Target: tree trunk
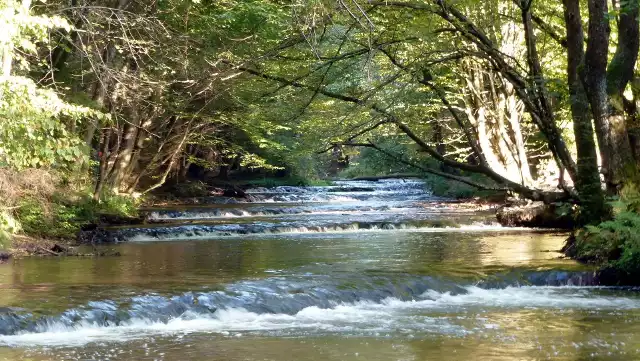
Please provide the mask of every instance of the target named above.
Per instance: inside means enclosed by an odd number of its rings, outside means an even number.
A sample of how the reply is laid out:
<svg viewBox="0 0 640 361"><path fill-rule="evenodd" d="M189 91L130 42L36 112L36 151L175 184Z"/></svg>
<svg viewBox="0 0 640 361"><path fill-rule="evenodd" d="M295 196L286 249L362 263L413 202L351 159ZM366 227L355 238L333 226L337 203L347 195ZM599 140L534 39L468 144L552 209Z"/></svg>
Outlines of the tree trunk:
<svg viewBox="0 0 640 361"><path fill-rule="evenodd" d="M631 86L633 98L631 101L626 104L627 120L627 129L631 148L631 152L635 161L637 169L640 165L640 76L636 76L633 80Z"/></svg>
<svg viewBox="0 0 640 361"><path fill-rule="evenodd" d="M507 179L529 187L532 181L523 140L518 146L514 142L507 129L518 134L514 136L522 141L522 136L520 132L519 119L522 113L518 111L517 100L514 94L509 94L510 83L494 79L494 74L490 73L486 74L480 65L475 63L471 63L467 65L465 77L467 94L464 99L467 117L470 121L476 133L474 138L478 139L479 150L486 166ZM494 99L484 99L489 96Z"/></svg>
<svg viewBox="0 0 640 361"><path fill-rule="evenodd" d="M567 30L567 43L568 63L567 70L570 101L577 151L577 157L578 176L575 183L578 194L583 205L583 211L581 216L580 224L596 223L607 217L609 212L606 206L599 175L592 119L589 112L589 105L585 90L578 72L584 61L584 35L581 18L579 0L563 0L565 21Z"/></svg>
<svg viewBox="0 0 640 361"><path fill-rule="evenodd" d="M92 99L102 111L106 108L106 102L109 84L109 79L107 78L102 79L100 74L96 74L96 81L93 87L92 95ZM91 149L96 130L98 129L99 124L99 120L93 118L89 123L85 132L84 140L88 147ZM102 58L103 66L108 67L113 60L116 54L116 49L113 43L110 42L103 51Z"/></svg>
<svg viewBox="0 0 640 361"><path fill-rule="evenodd" d="M100 108L104 108L108 90L111 82L109 78L102 78L102 73L97 73L93 91L92 92L92 98ZM103 50L101 56L101 67L105 69L110 67L116 56L116 47L113 41L109 41ZM84 140L87 145L92 148L93 139L96 131L99 125L99 120L95 119L89 123L85 133ZM127 8L131 0L118 0L114 7L117 10L123 10ZM112 14L112 18L116 18L116 13L115 10Z"/></svg>
<svg viewBox="0 0 640 361"><path fill-rule="evenodd" d="M126 174L133 175L135 171L142 172L143 170L139 169L139 163L142 152L144 148L144 144L147 139L147 132L146 128L149 124L145 123L138 130L135 142L135 145L132 154L132 158L129 163L125 171ZM128 185L125 192L129 194L135 191L137 184L138 176L136 175L135 177Z"/></svg>
<svg viewBox="0 0 640 361"><path fill-rule="evenodd" d="M113 179L111 184L114 192L118 193L122 187L125 179L127 175L126 172L131 162L139 130L139 117L135 108L131 113L130 124L126 124L123 137L123 145L121 148L114 166L113 175Z"/></svg>
<svg viewBox="0 0 640 361"><path fill-rule="evenodd" d="M505 85L505 89L507 96L507 117L514 139L514 145L519 170L523 185L529 185L533 184L533 180L526 150L520 122L522 111L517 99L513 93L511 84L507 83ZM505 137L509 137L508 133Z"/></svg>
<svg viewBox="0 0 640 361"><path fill-rule="evenodd" d="M99 168L94 189L93 198L95 201L99 201L101 197L102 190L107 176L108 170L109 146L111 134L111 129L107 129L102 132L100 143L101 146L99 156Z"/></svg>
<svg viewBox="0 0 640 361"><path fill-rule="evenodd" d="M484 84L482 72L478 65L472 62L468 64L467 70L465 76L466 86L468 93L465 99L465 111L468 118L475 131L482 158L488 167L505 178L512 180L507 171L498 158L491 142L492 136L488 125L487 112L482 96L484 89Z"/></svg>
<svg viewBox="0 0 640 361"><path fill-rule="evenodd" d="M609 105L607 91L607 76L606 72L610 29L609 25L607 0L588 0L589 14L588 40L585 58L583 81L594 120L596 133L601 156L602 168L605 178L607 189L610 193L615 193L618 187L619 177L617 173L615 148L611 138L612 130L609 117Z"/></svg>
<svg viewBox="0 0 640 361"><path fill-rule="evenodd" d="M442 125L439 120L436 120L431 123L432 129L432 143L435 144L435 148L439 155L446 156L446 146L444 143L444 134ZM451 172L454 170L444 164L440 164L440 170L444 172Z"/></svg>
<svg viewBox="0 0 640 361"><path fill-rule="evenodd" d="M191 129L191 124L193 120L192 118L186 125L182 138L169 158L169 162L159 181L150 187L146 189L143 193L144 194L148 193L158 188L163 185L166 181L168 176L173 168L178 158L180 153L183 149L186 142L189 137Z"/></svg>
<svg viewBox="0 0 640 361"><path fill-rule="evenodd" d="M624 183L625 179L636 175L637 171L633 161L635 150L632 146L631 141L635 135L630 136L628 129L629 125L632 132L636 131L634 127L637 110L630 112L625 107L625 99L623 94L628 84L632 80L640 46L639 24L638 20L639 10L638 0L621 2L620 14L618 22L618 42L616 51L607 69L607 91L609 98L609 122L611 126L611 139L612 149L615 153L615 168L620 183Z"/></svg>

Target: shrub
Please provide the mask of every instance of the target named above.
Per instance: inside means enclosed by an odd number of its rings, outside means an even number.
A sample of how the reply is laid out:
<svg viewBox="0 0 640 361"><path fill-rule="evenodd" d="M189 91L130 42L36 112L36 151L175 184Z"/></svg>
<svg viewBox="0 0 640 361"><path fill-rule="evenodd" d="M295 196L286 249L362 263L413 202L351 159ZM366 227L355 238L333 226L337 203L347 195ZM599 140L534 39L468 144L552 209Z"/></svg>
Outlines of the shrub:
<svg viewBox="0 0 640 361"><path fill-rule="evenodd" d="M210 194L207 185L200 181L192 181L178 184L172 187L171 192L178 197L204 197Z"/></svg>
<svg viewBox="0 0 640 361"><path fill-rule="evenodd" d="M571 248L570 255L577 259L598 264L604 269L609 269L621 274L621 277L640 276L640 214L630 211L619 212L612 220L603 222L595 226L589 226L575 233L573 241L569 248Z"/></svg>
<svg viewBox="0 0 640 361"><path fill-rule="evenodd" d="M0 250L8 248L10 246L12 235L20 231L20 223L14 218L12 214L7 211L0 211Z"/></svg>
<svg viewBox="0 0 640 361"><path fill-rule="evenodd" d="M427 186L431 191L433 195L443 197L459 199L471 198L475 196L478 191L477 189L468 185L462 183L436 176L427 176L426 181Z"/></svg>
<svg viewBox="0 0 640 361"><path fill-rule="evenodd" d="M74 238L82 226L97 222L102 215L109 215L123 217L134 217L137 212L137 206L135 200L130 197L111 195L105 195L100 202L96 202L88 195L70 200L64 194L55 194L50 202L43 202L33 198L22 199L15 210L15 216L25 234L46 238Z"/></svg>
<svg viewBox="0 0 640 361"><path fill-rule="evenodd" d="M504 197L504 192L481 190L466 184L434 175L425 175L425 182L427 187L435 196L458 199L466 199L478 197L481 198L497 198ZM492 181L481 175L475 174L468 175L462 175L478 183L490 185L495 185Z"/></svg>

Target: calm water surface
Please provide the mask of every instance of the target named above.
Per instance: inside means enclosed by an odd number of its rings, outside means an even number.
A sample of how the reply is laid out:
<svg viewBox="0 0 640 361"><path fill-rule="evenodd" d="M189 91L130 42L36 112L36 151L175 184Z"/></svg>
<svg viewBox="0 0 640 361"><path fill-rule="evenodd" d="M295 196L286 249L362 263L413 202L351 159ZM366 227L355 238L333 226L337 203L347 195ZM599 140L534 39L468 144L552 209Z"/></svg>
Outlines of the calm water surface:
<svg viewBox="0 0 640 361"><path fill-rule="evenodd" d="M98 258L18 259L0 268L0 360L506 360L639 360L640 352L640 295L635 290L596 287L589 270L558 256L565 234L499 228L484 214L472 214L434 200L419 182L397 181L343 183L331 189L285 187L273 190L256 190L250 203L157 210L151 216L162 224L152 227L115 230L125 242L111 247L123 253L121 257Z"/></svg>

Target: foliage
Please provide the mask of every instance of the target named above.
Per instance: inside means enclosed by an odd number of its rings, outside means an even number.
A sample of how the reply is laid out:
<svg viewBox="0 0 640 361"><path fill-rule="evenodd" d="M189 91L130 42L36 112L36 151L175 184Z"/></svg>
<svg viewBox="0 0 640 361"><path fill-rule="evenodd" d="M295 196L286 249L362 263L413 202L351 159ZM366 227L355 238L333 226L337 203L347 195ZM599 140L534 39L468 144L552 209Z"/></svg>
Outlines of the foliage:
<svg viewBox="0 0 640 361"><path fill-rule="evenodd" d="M55 164L59 167L79 160L84 155L79 137L69 130L69 125L78 123L87 117L102 117L101 113L94 111L89 108L65 102L54 90L43 88L27 77L12 74L31 70L27 56L38 55L38 48L49 43L50 30L57 29L68 31L71 27L66 20L58 16L36 16L31 14L30 1L3 0L0 4L0 24L4 32L0 40L0 45L3 75L0 79L0 121L0 167L10 167L16 169L23 169L29 167L44 167ZM12 69L13 64L19 64L19 70Z"/></svg>
<svg viewBox="0 0 640 361"><path fill-rule="evenodd" d="M68 123L79 122L86 117L93 116L100 116L101 114L88 108L69 104L62 100L54 91L38 87L32 80L22 77L12 77L0 81L0 116L3 120L0 124L0 167L10 167L16 169L22 169L30 167L45 167L53 165L60 167L74 163L85 156L84 148L80 139L77 135L69 131L67 125L61 121L65 119Z"/></svg>
<svg viewBox="0 0 640 361"><path fill-rule="evenodd" d="M23 231L30 235L45 238L54 238L73 239L82 226L99 222L100 218L105 215L123 217L133 217L137 215L137 203L130 197L111 195L105 195L100 202L94 201L88 193L69 202L69 194L55 194L49 204L33 198L22 199L15 211L16 220L21 226Z"/></svg>
<svg viewBox="0 0 640 361"><path fill-rule="evenodd" d="M594 225L590 225L575 232L573 239L568 243L570 255L580 260L596 263L604 269L612 270L619 273L625 277L635 277L640 276L640 230L640 215L637 211L638 199L634 191L626 190L627 198L623 197L613 202L616 213L613 219Z"/></svg>
<svg viewBox="0 0 640 361"><path fill-rule="evenodd" d="M187 182L178 184L172 187L172 194L178 197L203 197L209 195L209 191L207 186L204 182L198 181Z"/></svg>
<svg viewBox="0 0 640 361"><path fill-rule="evenodd" d="M110 193L108 194L103 194L99 202L96 202L87 195L84 197L83 201L79 203L78 207L84 211L83 216L86 221L93 222L101 215L110 215L124 217L136 217L138 214L138 206L141 200L127 195L118 195Z"/></svg>
<svg viewBox="0 0 640 361"><path fill-rule="evenodd" d="M138 201L129 196L119 196L111 194L103 194L100 201L92 200L90 183L81 177L75 176L67 170L63 172L43 169L29 169L20 171L4 169L0 169L0 192L3 196L0 211L0 247L10 247L13 235L21 233L38 238L56 238L73 239L78 231L83 225L99 222L102 216L107 215L122 217L136 217Z"/></svg>
<svg viewBox="0 0 640 361"><path fill-rule="evenodd" d="M426 185L431 191L433 195L442 197L458 199L469 199L479 195L481 191L471 186L454 181L445 179L441 177L430 175L426 175Z"/></svg>
<svg viewBox="0 0 640 361"><path fill-rule="evenodd" d="M339 174L339 178L350 178L372 176L379 176L402 173L420 173L417 169L401 163L374 149L365 147L357 149L347 149L345 150L350 157L350 162L348 167ZM423 155L418 153L415 147L403 142L401 138L395 137L380 137L375 139L376 144L393 154L399 155L408 160L416 160L419 162L430 162L430 160Z"/></svg>
<svg viewBox="0 0 640 361"><path fill-rule="evenodd" d="M21 229L20 224L13 216L10 211L2 210L0 213L0 250L8 248L10 246L12 235L18 233Z"/></svg>
<svg viewBox="0 0 640 361"><path fill-rule="evenodd" d="M38 46L49 41L49 30L54 29L69 30L71 26L65 19L59 16L38 16L31 14L30 4L32 2L28 0L0 0L0 26L3 30L2 36L0 36L0 47L3 51L1 57L5 66L10 67L6 62L9 60L18 64L22 70L29 70L28 55L37 54ZM7 77L10 74L2 74ZM20 50L15 52L14 48ZM7 55L11 59L6 59Z"/></svg>

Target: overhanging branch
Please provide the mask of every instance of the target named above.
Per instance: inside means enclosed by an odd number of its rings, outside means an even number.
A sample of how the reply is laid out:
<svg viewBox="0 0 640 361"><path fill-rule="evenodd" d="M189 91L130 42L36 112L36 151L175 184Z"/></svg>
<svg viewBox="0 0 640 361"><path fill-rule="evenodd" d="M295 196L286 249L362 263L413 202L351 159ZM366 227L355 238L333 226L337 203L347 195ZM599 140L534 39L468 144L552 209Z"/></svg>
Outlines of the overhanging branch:
<svg viewBox="0 0 640 361"><path fill-rule="evenodd" d="M509 191L509 188L499 187L494 187L476 182L467 178L454 175L431 168L425 167L407 160L384 149L369 140L368 143L349 143L333 144L338 145L354 147L365 147L374 149L388 157L398 162L420 170L426 173L431 174L466 184L481 190L502 191Z"/></svg>
<svg viewBox="0 0 640 361"><path fill-rule="evenodd" d="M510 189L525 196L528 199L548 202L552 202L567 198L567 193L549 192L543 192L539 190L533 189L512 181L500 175L486 166L482 165L476 165L455 161L447 158L440 154L414 133L405 123L401 121L392 113L377 104L368 103L362 99L333 92L327 90L321 86L313 87L297 81L292 81L280 76L267 74L254 69L242 66L236 66L226 60L224 63L237 69L262 78L278 82L293 87L319 93L331 98L359 105L370 109L384 116L388 122L393 123L423 150L435 159L448 166L475 173L483 174L500 184L504 184Z"/></svg>

